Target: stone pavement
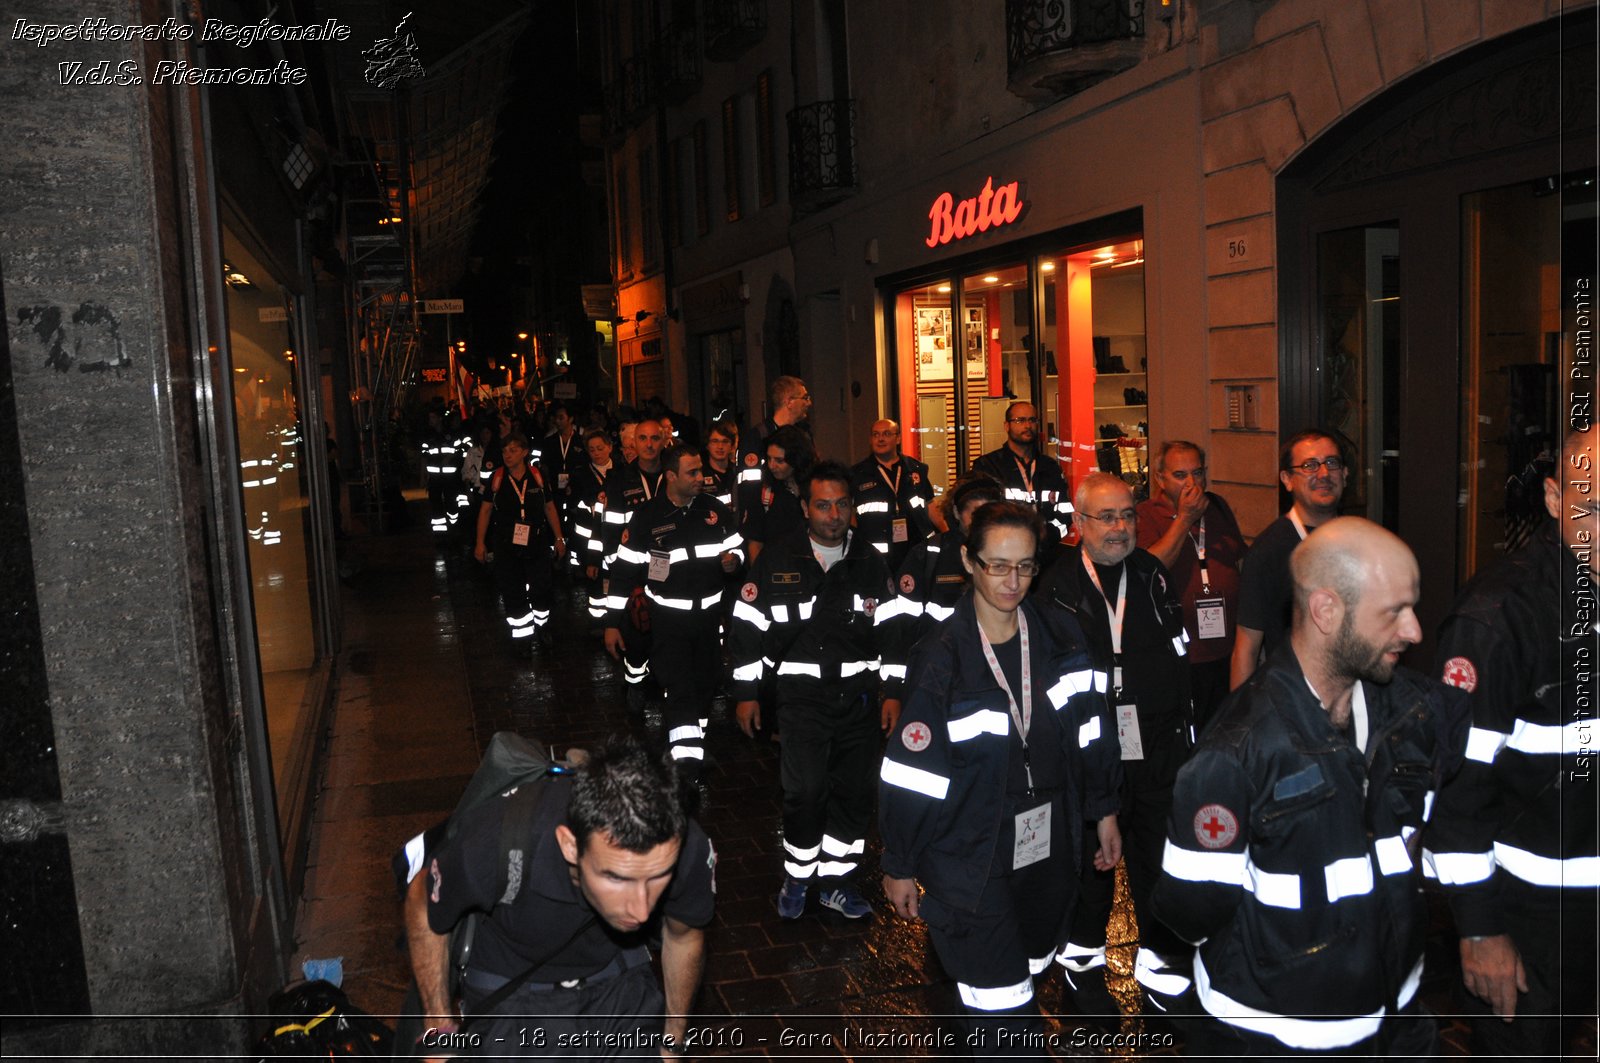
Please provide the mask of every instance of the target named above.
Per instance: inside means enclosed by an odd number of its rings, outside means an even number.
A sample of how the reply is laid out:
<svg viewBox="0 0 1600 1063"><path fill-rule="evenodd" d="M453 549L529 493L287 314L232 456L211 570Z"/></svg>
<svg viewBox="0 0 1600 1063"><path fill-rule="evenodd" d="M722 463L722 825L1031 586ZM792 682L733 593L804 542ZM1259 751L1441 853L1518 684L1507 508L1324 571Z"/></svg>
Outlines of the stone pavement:
<svg viewBox="0 0 1600 1063"><path fill-rule="evenodd" d="M339 691L292 969L304 958L344 956L345 986L358 1005L378 1015L394 1014L409 981L389 858L406 837L448 815L492 732L509 728L563 750L620 730L641 729L660 740L660 715L654 705L640 722L625 713L620 674L589 632L580 591L568 586L558 592L556 648L524 661L513 656L488 575L458 549L438 549L423 531L357 539L351 546L361 570L346 581ZM731 721L731 706L717 703L708 737L707 799L699 817L719 851L717 916L708 933L708 962L694 1026L705 1034L701 1055L840 1059L926 1058L960 1054L937 1040L954 1034L940 1017L956 1010L955 990L932 954L924 928L892 917L878 885L875 844L871 838L860 881L878 914L856 922L815 906L798 922L780 921L772 900L782 878L776 746L743 738ZM1162 1032L1135 1015L1088 1020L1064 1013L1051 1020L1058 1035ZM1449 949L1441 938L1424 997L1438 1009L1448 1009ZM1048 1013L1062 1011L1060 972L1050 973L1039 996ZM901 1045L861 1045L861 1032L902 1037ZM1170 1047L1142 1053L1086 1052L1124 1058L1179 1054ZM1460 1055L1460 1024L1447 1029L1446 1052ZM1114 949L1113 967L1129 971L1132 949Z"/></svg>

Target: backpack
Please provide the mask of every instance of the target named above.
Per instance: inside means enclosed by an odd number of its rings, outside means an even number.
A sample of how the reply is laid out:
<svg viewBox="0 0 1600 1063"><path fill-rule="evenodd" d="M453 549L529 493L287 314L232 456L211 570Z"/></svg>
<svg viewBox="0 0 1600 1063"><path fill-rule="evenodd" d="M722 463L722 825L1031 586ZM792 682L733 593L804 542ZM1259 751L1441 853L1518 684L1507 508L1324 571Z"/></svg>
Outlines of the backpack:
<svg viewBox="0 0 1600 1063"><path fill-rule="evenodd" d="M523 857L539 832L534 827L548 787L539 784L572 771L566 763L554 761L534 743L513 732L503 731L494 733L483 756L450 817L406 844L392 861L398 888L403 898L413 876L411 869L422 866L430 854L456 835L462 813L504 796L508 802L501 824L498 892L502 903L511 903L526 883L530 862ZM449 994L452 1000L460 998L462 978L470 960L477 928L488 913L471 911L450 932ZM422 1031L420 998L414 979L397 1022L394 1044L397 1054L407 1054ZM542 961L482 1003L482 1012L492 1010L546 961Z"/></svg>

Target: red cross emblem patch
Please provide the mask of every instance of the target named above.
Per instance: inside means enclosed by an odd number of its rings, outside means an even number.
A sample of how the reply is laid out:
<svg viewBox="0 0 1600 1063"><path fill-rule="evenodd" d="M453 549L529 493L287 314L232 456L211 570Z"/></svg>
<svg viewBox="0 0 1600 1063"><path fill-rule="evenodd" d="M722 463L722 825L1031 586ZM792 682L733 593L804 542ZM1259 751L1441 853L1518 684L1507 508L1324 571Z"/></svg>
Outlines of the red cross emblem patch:
<svg viewBox="0 0 1600 1063"><path fill-rule="evenodd" d="M1478 680L1474 664L1466 657L1456 656L1447 661L1442 669L1442 680L1446 683L1468 692L1474 691Z"/></svg>
<svg viewBox="0 0 1600 1063"><path fill-rule="evenodd" d="M902 594L911 594L915 588L915 580L912 574L907 573L900 576L899 588Z"/></svg>
<svg viewBox="0 0 1600 1063"><path fill-rule="evenodd" d="M926 749L931 742L931 732L925 723L918 721L909 722L902 730L901 739L903 744L910 752L920 752Z"/></svg>
<svg viewBox="0 0 1600 1063"><path fill-rule="evenodd" d="M1193 823L1196 839L1203 848L1214 850L1226 848L1234 842L1238 835L1238 822L1233 812L1220 804L1207 804L1199 809L1193 818Z"/></svg>
<svg viewBox="0 0 1600 1063"><path fill-rule="evenodd" d="M758 589L756 583L752 582L747 582L742 588L740 594L741 598L746 602L754 602L758 595Z"/></svg>
<svg viewBox="0 0 1600 1063"><path fill-rule="evenodd" d="M746 454L744 459L746 467L756 467L759 463L759 458L757 454L752 452Z"/></svg>
<svg viewBox="0 0 1600 1063"><path fill-rule="evenodd" d="M713 510L707 512L706 517L706 524L709 526L715 526L718 522L718 518L717 513Z"/></svg>
<svg viewBox="0 0 1600 1063"><path fill-rule="evenodd" d="M877 603L876 598L866 598L863 602L863 612L869 619L874 615Z"/></svg>

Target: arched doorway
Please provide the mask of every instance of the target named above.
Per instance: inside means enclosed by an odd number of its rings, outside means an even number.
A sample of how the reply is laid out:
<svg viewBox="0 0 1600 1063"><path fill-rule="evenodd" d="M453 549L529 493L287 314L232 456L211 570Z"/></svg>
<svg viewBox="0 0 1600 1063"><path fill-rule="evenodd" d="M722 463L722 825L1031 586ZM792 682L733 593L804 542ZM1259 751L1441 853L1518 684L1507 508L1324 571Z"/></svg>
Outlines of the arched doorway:
<svg viewBox="0 0 1600 1063"><path fill-rule="evenodd" d="M1523 484L1532 459L1559 441L1557 399L1576 272L1593 272L1595 201L1595 22L1592 14L1550 22L1482 45L1421 72L1342 120L1286 168L1278 177L1281 422L1285 437L1309 425L1328 425L1346 436L1355 457L1345 509L1380 521L1403 536L1422 558L1424 628L1429 637L1461 582L1528 532L1534 510Z"/></svg>

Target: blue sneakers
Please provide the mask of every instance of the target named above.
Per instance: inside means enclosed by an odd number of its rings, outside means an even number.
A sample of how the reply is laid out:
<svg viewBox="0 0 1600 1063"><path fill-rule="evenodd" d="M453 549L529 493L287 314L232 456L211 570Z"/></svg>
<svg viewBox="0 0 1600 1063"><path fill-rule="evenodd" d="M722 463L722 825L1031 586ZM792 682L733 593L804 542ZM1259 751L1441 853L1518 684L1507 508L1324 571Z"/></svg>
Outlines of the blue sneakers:
<svg viewBox="0 0 1600 1063"><path fill-rule="evenodd" d="M807 898L808 884L804 881L790 877L786 877L777 897L777 907L780 917L786 920L800 919L804 912Z"/></svg>
<svg viewBox="0 0 1600 1063"><path fill-rule="evenodd" d="M841 886L822 893L819 900L823 906L834 910L850 919L860 919L872 913L871 905L851 886Z"/></svg>

